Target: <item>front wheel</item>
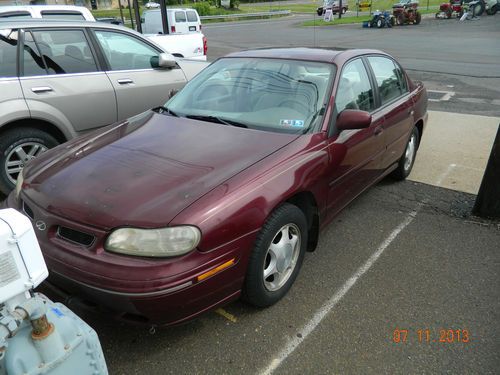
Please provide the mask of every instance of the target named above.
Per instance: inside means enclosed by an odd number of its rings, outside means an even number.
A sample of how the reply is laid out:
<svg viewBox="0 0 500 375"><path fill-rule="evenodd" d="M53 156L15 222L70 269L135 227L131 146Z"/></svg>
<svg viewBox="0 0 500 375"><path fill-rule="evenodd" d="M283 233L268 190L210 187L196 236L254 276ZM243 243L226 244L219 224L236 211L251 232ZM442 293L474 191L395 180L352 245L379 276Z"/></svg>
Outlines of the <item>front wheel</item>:
<svg viewBox="0 0 500 375"><path fill-rule="evenodd" d="M382 19L380 18L379 18L376 23L377 28L382 28L384 24Z"/></svg>
<svg viewBox="0 0 500 375"><path fill-rule="evenodd" d="M52 136L38 129L32 128L13 128L0 135L0 191L7 194L14 188L19 174L27 163L49 149L56 146L59 142Z"/></svg>
<svg viewBox="0 0 500 375"><path fill-rule="evenodd" d="M342 14L345 14L347 10L344 6L341 11Z"/></svg>
<svg viewBox="0 0 500 375"><path fill-rule="evenodd" d="M289 203L285 203L277 208L270 216L259 232L252 252L249 261L243 291L243 299L253 305L260 307L267 307L279 301L288 291L298 275L305 253L307 242L307 223L303 212L297 207Z"/></svg>
<svg viewBox="0 0 500 375"><path fill-rule="evenodd" d="M398 163L397 168L393 171L391 175L394 179L399 180L405 180L410 173L413 167L418 147L419 141L419 131L417 127L413 127L412 132L406 146L405 150Z"/></svg>

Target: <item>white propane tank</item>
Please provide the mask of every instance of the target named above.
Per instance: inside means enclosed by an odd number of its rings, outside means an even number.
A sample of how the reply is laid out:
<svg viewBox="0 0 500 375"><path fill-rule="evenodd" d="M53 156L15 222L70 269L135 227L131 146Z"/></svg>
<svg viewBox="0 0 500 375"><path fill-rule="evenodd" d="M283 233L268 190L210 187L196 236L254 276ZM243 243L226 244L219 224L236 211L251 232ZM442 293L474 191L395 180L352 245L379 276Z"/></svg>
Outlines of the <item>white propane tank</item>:
<svg viewBox="0 0 500 375"><path fill-rule="evenodd" d="M46 297L33 291L49 274L30 221L27 217L12 209L0 210L0 375L42 374L53 375L67 375L73 373L84 375L107 375L108 373L101 346L96 332L80 318L62 304L53 302Z"/></svg>

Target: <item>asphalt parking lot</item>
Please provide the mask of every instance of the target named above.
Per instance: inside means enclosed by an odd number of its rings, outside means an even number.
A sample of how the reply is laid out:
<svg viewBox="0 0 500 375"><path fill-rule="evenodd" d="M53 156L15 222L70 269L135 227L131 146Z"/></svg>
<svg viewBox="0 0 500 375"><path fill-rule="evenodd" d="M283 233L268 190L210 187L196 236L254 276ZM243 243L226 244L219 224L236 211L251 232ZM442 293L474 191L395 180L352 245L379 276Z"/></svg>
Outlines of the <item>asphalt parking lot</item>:
<svg viewBox="0 0 500 375"><path fill-rule="evenodd" d="M324 232L316 252L307 254L297 281L284 299L269 309L255 309L241 302L236 302L184 325L151 331L149 327L135 327L75 309L99 334L110 374L382 374L436 373L497 374L500 364L500 223L471 216L471 210L498 123L498 108L492 108L486 117L431 112L429 125L410 180L398 183L387 179L367 191L340 214ZM445 111L475 113L494 105L497 78L475 78L462 75L453 82L455 91L465 95L456 95L447 103L433 102L431 108ZM447 90L444 73L424 72L434 58L446 62L435 47L419 61L409 54L402 57L416 69L412 74L426 78L426 85L436 90ZM491 58L496 52L475 45L465 59L472 66L482 64L472 60L473 53L488 55L483 68L491 72ZM214 34L210 37L217 49L238 48L220 36ZM475 107L466 108L460 98L485 99ZM391 49L395 48L411 37L407 28ZM382 45L383 39L378 40L372 33L368 42ZM363 46L360 37L344 43ZM462 73L468 72L464 64Z"/></svg>

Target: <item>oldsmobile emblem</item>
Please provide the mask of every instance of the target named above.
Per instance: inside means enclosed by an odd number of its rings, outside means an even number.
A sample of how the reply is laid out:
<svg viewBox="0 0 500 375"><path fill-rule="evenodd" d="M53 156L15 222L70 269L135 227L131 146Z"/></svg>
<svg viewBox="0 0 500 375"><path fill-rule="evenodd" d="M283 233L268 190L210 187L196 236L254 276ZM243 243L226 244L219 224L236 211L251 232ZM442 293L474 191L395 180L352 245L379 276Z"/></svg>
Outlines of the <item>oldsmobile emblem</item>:
<svg viewBox="0 0 500 375"><path fill-rule="evenodd" d="M38 220L35 224L36 228L41 231L47 230L46 229L46 223L44 221Z"/></svg>

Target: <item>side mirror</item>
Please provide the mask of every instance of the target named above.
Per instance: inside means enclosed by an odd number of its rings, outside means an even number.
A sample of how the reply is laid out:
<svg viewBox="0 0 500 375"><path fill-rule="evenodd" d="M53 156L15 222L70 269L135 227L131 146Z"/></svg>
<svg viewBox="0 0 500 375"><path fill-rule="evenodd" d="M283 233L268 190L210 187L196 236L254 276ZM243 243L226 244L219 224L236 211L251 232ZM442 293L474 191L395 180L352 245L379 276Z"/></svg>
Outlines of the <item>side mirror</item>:
<svg viewBox="0 0 500 375"><path fill-rule="evenodd" d="M157 56L152 56L150 60L151 65L153 68L166 69L174 68L177 64L174 56L170 54L166 53L162 53Z"/></svg>
<svg viewBox="0 0 500 375"><path fill-rule="evenodd" d="M345 109L338 116L336 122L336 127L339 131L343 130L354 129L361 129L369 127L372 121L372 116L368 112L359 110L355 110Z"/></svg>

